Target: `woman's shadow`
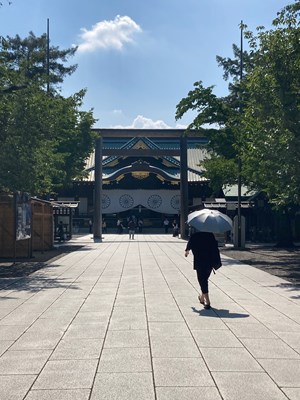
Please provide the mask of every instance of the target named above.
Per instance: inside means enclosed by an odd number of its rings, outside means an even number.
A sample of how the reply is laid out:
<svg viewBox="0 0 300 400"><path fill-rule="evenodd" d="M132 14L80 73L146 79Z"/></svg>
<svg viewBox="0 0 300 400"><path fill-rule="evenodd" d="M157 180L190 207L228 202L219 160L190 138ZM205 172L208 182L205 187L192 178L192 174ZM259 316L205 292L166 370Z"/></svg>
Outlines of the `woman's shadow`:
<svg viewBox="0 0 300 400"><path fill-rule="evenodd" d="M191 307L193 312L198 314L200 316L210 317L217 318L225 318L229 319L244 318L248 318L250 314L232 313L226 309L221 309L213 308L213 307L208 310L206 309L202 309L198 310L197 308L193 307Z"/></svg>

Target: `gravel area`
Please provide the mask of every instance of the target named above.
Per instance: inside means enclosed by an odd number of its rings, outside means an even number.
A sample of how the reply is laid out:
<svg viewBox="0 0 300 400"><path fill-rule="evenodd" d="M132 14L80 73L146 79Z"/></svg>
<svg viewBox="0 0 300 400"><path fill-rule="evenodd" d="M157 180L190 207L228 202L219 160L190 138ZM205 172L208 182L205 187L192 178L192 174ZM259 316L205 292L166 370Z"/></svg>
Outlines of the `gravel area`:
<svg viewBox="0 0 300 400"><path fill-rule="evenodd" d="M277 276L287 280L300 287L300 247L296 247L289 249L277 248L273 246L255 245L250 245L243 250L227 247L220 249L222 254L258 268Z"/></svg>

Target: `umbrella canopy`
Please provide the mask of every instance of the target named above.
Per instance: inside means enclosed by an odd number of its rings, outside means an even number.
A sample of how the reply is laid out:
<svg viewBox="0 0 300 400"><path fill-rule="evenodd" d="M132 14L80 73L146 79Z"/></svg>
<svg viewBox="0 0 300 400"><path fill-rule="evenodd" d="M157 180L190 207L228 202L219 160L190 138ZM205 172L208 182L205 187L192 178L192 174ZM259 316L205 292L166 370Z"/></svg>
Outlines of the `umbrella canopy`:
<svg viewBox="0 0 300 400"><path fill-rule="evenodd" d="M203 210L195 211L188 215L187 223L199 231L202 231L215 233L219 233L228 231L232 229L232 220L226 215L216 210L204 209Z"/></svg>

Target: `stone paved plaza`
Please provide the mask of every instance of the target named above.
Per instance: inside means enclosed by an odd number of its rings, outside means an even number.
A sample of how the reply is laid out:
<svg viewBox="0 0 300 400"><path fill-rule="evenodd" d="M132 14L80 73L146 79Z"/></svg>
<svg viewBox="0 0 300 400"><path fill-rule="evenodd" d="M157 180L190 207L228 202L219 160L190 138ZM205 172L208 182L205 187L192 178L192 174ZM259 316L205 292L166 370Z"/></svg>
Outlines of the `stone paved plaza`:
<svg viewBox="0 0 300 400"><path fill-rule="evenodd" d="M0 279L0 400L241 400L300 400L300 292L287 281L223 256L223 266L210 280L211 310L204 310L198 301L198 285L192 265L192 256L184 257L185 241L166 235L136 235L134 240L129 240L126 234L120 236L112 234L105 236L102 243L94 243L90 235L72 240L74 244L83 246L26 277Z"/></svg>

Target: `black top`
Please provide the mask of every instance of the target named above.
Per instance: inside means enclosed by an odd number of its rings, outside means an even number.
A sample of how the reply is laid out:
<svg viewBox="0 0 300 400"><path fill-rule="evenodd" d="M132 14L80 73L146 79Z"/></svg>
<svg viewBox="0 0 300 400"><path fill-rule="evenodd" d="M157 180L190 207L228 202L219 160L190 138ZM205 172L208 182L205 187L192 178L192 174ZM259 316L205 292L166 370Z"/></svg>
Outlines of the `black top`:
<svg viewBox="0 0 300 400"><path fill-rule="evenodd" d="M220 252L219 254L218 244L213 234L209 232L195 232L190 238L186 246L186 250L192 250L194 257L194 269L200 269L204 268L207 269L211 269L217 266L221 266Z"/></svg>
<svg viewBox="0 0 300 400"><path fill-rule="evenodd" d="M128 227L130 230L134 230L135 228L135 224L133 220L131 220L130 222L129 220Z"/></svg>

